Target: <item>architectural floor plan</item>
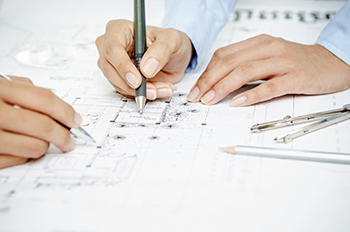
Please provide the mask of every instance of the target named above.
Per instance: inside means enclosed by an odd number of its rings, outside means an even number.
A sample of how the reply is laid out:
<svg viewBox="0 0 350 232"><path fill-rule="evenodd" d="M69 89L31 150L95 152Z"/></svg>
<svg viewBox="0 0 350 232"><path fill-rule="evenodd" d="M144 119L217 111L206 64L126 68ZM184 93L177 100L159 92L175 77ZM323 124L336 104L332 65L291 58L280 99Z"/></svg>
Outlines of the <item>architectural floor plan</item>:
<svg viewBox="0 0 350 232"><path fill-rule="evenodd" d="M285 128L252 135L250 128L253 124L280 119L287 115L295 116L342 107L349 102L350 91L320 96L286 96L249 107L231 108L228 103L234 95L257 84L252 83L232 93L214 107L185 101L188 92L200 74L202 67L196 73L186 74L172 97L148 102L141 116L137 111L135 101L116 92L96 66L97 56L94 39L103 32L104 25L86 24L67 24L56 28L27 31L3 21L0 27L11 40L6 39L1 47L0 67L5 73L31 77L36 85L48 88L75 108L83 118L82 127L94 137L96 145L77 140L77 146L74 151L63 154L53 145L44 157L19 166L0 170L0 231L50 231L54 232L133 231L229 231L233 228L257 231L263 225L271 231L285 231L286 224L294 231L311 229L319 231L341 231L349 226L348 218L350 205L346 200L350 193L350 166L312 162L283 160L258 157L229 155L222 151L223 146L246 145L350 153L349 133L350 121L341 123L297 139L289 144L274 143L273 138L295 127ZM292 19L289 29L301 28L309 34L298 38L310 44L341 4L329 9L327 4L315 11L308 10L316 4L309 4L310 8L276 5L274 10L265 11L270 5L243 3L238 5L213 48L243 39L269 30L276 34L278 30L271 26L271 21ZM286 29L281 31L288 37L296 35ZM300 212L300 206L309 209L310 213ZM287 211L291 217L279 217ZM328 220L322 220L330 215L337 215ZM158 1L149 1L155 7ZM130 6L123 3L124 10ZM330 195L334 200L327 202Z"/></svg>

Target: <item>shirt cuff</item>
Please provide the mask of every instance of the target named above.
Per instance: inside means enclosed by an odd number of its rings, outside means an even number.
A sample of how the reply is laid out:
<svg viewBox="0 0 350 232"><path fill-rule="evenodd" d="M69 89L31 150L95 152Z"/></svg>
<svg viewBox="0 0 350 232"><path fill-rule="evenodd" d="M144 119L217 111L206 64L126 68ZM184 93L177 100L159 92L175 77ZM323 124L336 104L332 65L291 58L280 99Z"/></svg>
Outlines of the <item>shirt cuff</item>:
<svg viewBox="0 0 350 232"><path fill-rule="evenodd" d="M321 33L316 43L324 47L346 63L350 66L350 26L349 28L350 20L350 1L347 1L345 4L337 13Z"/></svg>

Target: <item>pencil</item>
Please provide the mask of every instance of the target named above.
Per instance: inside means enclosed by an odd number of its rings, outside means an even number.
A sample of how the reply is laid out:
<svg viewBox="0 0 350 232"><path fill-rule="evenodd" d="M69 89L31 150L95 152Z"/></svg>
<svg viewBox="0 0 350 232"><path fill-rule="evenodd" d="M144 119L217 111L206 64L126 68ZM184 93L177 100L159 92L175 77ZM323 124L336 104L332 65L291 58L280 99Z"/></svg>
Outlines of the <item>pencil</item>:
<svg viewBox="0 0 350 232"><path fill-rule="evenodd" d="M224 150L229 153L239 155L247 155L264 157L284 159L310 161L325 162L343 164L350 164L350 154L346 153L341 153L325 152L317 151L295 150L287 149L271 148L248 146L242 146L234 146L225 148Z"/></svg>
<svg viewBox="0 0 350 232"><path fill-rule="evenodd" d="M140 64L141 60L143 56L146 51L146 33L145 10L145 4L144 0L134 0L134 62L138 70L140 71ZM141 72L140 72L142 79L141 85L135 90L135 99L138 109L138 111L142 114L146 101L146 79Z"/></svg>

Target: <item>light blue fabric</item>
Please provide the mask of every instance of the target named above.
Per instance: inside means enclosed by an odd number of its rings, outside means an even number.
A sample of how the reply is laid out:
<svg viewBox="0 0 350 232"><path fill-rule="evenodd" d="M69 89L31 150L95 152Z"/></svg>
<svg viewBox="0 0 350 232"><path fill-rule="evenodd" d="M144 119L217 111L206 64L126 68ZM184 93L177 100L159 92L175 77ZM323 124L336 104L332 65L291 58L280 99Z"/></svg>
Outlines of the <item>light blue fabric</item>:
<svg viewBox="0 0 350 232"><path fill-rule="evenodd" d="M187 34L191 40L196 52L193 57L187 71L192 70L196 67L197 63L201 62L212 45L220 31L227 21L236 1L234 0L166 0L166 13L162 23L162 28L174 28Z"/></svg>
<svg viewBox="0 0 350 232"><path fill-rule="evenodd" d="M330 51L339 58L349 65L350 65L350 0L345 3L345 4L337 13L334 17L321 33L316 43L321 45Z"/></svg>
<svg viewBox="0 0 350 232"><path fill-rule="evenodd" d="M236 2L236 0L166 0L166 15L162 23L162 27L166 28L170 27L181 31L187 34L191 40L195 50L193 57L186 71L193 71L197 65L197 64L201 62L212 45L223 26L225 25ZM350 0L348 0L346 3L321 33L316 43L322 45L349 65L350 65Z"/></svg>

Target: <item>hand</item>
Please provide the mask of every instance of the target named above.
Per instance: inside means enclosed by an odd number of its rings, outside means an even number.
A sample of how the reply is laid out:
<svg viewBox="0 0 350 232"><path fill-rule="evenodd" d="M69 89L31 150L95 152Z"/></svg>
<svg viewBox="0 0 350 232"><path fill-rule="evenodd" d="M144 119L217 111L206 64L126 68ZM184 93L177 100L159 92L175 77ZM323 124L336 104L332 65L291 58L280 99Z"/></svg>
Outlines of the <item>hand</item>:
<svg viewBox="0 0 350 232"><path fill-rule="evenodd" d="M50 90L42 88L35 87L29 79L17 77L11 77L12 82L0 77L0 168L2 168L24 163L30 158L39 158L45 154L51 142L64 152L72 151L75 147L75 141L71 137L69 131L54 120L56 120L71 128L77 128L83 119L75 112L73 108L55 95Z"/></svg>
<svg viewBox="0 0 350 232"><path fill-rule="evenodd" d="M147 79L147 99L152 100L159 98L169 98L175 90L173 84L178 82L182 77L188 65L192 55L192 45L190 40L187 35L179 31L172 29L165 29L149 26L146 29L146 39L148 48L141 61L140 65L141 71ZM100 36L96 39L96 43L99 53L98 65L111 84L115 87L117 91L125 95L131 96L135 96L135 90L141 83L141 75L133 63L131 58L133 53L133 22L125 20L112 20L107 25L105 34Z"/></svg>
<svg viewBox="0 0 350 232"><path fill-rule="evenodd" d="M345 63L322 46L318 45L302 45L266 35L260 35L244 41L221 48L217 50L205 71L200 77L188 96L188 100L195 102L200 101L205 104L211 105L218 102L231 92L236 90L249 82L265 79L269 79L254 88L239 94L232 99L229 106L247 106L287 94L304 94L308 95L321 94L325 94L344 90L350 88L350 66Z"/></svg>

